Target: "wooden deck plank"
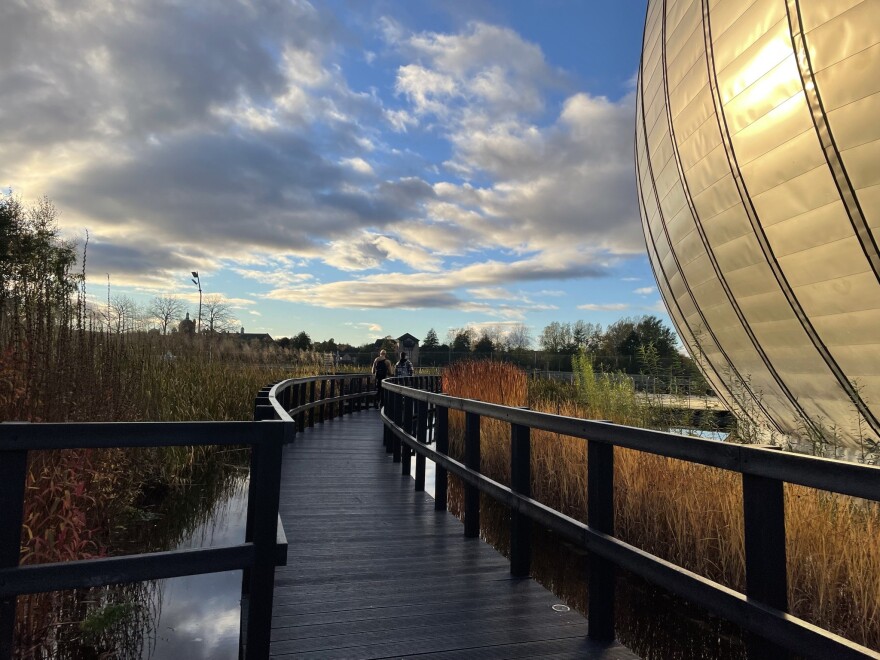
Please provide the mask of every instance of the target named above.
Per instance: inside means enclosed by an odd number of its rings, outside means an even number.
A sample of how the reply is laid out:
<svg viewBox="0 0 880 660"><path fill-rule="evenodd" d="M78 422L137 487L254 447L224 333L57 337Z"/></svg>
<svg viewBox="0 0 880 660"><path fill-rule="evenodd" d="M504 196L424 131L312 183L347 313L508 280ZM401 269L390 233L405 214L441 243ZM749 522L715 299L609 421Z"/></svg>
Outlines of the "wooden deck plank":
<svg viewBox="0 0 880 660"><path fill-rule="evenodd" d="M507 560L479 539L464 539L462 523L446 512L435 512L431 496L414 491L412 479L404 476L381 446L382 427L378 414L371 410L331 421L299 435L285 451L280 511L289 544L288 565L276 571L271 656L276 657L344 658L427 657L440 659L473 658L575 657L620 660L636 657L618 644L598 645L586 639L587 623L579 613L553 611L558 599L532 580L511 578Z"/></svg>

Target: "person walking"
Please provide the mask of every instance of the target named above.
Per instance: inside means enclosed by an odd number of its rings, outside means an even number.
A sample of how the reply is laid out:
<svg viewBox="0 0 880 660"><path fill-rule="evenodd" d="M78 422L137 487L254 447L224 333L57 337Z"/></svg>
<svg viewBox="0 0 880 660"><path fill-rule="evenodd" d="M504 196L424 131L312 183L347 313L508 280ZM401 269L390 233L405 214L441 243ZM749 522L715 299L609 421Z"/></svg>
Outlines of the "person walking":
<svg viewBox="0 0 880 660"><path fill-rule="evenodd" d="M412 363L408 360L405 352L401 352L399 361L395 365L395 377L413 376L414 371Z"/></svg>
<svg viewBox="0 0 880 660"><path fill-rule="evenodd" d="M391 372L392 364L386 357L386 350L382 349L372 365L371 372L376 378L376 392L374 404L375 408L379 408L381 401L381 384L384 379L389 376Z"/></svg>

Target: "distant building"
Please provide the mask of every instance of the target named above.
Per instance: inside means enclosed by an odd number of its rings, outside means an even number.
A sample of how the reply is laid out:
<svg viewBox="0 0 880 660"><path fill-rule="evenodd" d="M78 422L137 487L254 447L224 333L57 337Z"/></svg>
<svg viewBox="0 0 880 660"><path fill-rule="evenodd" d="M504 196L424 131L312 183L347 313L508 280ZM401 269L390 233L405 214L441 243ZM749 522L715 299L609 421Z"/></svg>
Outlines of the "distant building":
<svg viewBox="0 0 880 660"><path fill-rule="evenodd" d="M233 335L245 343L257 342L262 345L277 347L277 342L267 333L246 333L243 326L238 334Z"/></svg>
<svg viewBox="0 0 880 660"><path fill-rule="evenodd" d="M191 335L195 333L196 325L194 321L190 319L189 313L187 311L185 319L181 320L178 326L178 331L183 334Z"/></svg>
<svg viewBox="0 0 880 660"><path fill-rule="evenodd" d="M419 346L419 339L408 333L406 333L397 339L398 349L398 356L400 352L405 352L408 358L414 366L418 366Z"/></svg>

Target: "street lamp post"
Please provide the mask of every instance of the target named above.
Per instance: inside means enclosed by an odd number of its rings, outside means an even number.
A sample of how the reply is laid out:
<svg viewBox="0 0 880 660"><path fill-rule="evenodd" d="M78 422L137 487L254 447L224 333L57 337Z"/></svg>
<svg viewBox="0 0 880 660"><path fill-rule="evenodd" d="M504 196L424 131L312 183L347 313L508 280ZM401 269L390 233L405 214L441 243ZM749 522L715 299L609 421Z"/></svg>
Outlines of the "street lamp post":
<svg viewBox="0 0 880 660"><path fill-rule="evenodd" d="M202 301L202 289L200 284L200 280L199 276L198 271L192 271L193 283L198 287L199 295L199 307L197 325L197 334L201 335L200 334L201 327Z"/></svg>

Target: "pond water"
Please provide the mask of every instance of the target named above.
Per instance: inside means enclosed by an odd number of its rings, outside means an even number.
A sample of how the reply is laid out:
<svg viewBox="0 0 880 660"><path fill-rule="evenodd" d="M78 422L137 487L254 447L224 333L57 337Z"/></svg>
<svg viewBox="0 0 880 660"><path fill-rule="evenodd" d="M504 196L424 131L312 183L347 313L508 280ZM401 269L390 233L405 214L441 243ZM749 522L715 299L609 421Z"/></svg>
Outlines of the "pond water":
<svg viewBox="0 0 880 660"><path fill-rule="evenodd" d="M160 580L155 592L157 600L154 610L157 614L150 631L151 643L145 644L141 657L145 660L150 658L176 660L237 659L240 621L241 570ZM247 479L239 479L233 488L216 503L211 517L200 525L177 545L177 549L234 545L244 542L247 507Z"/></svg>
<svg viewBox="0 0 880 660"><path fill-rule="evenodd" d="M730 435L730 431L722 431L701 429L697 428L681 427L673 427L668 429L668 432L688 436L697 437L705 439L720 441L726 441Z"/></svg>

